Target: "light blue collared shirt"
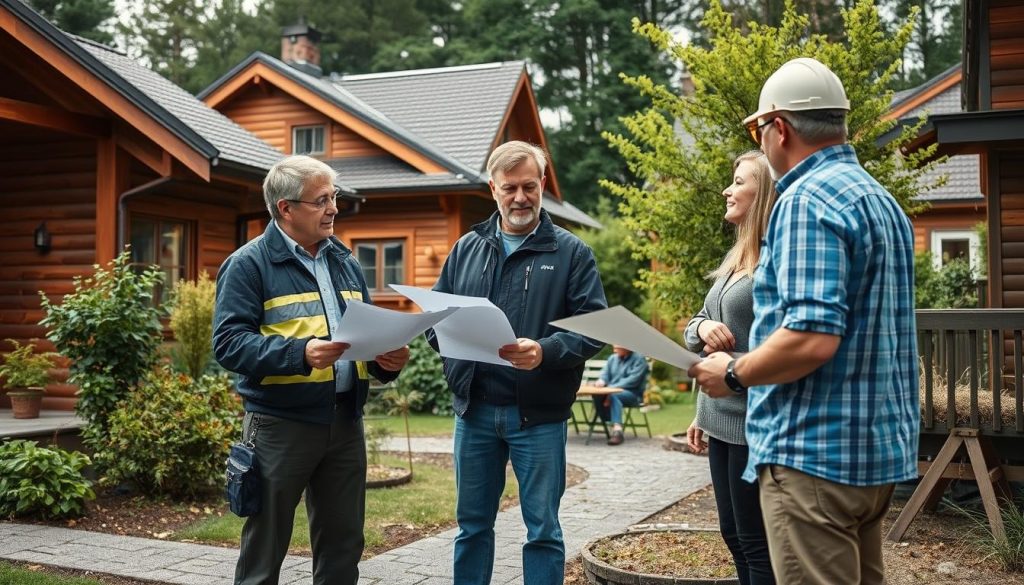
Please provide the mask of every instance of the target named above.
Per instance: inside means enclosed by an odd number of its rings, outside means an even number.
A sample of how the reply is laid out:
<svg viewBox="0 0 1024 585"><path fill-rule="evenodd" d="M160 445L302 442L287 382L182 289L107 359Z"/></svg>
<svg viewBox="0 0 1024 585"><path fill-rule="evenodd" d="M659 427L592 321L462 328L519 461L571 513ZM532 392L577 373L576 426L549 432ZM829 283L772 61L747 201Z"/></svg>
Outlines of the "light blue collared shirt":
<svg viewBox="0 0 1024 585"><path fill-rule="evenodd" d="M333 245L329 239L325 239L319 244L316 256L311 256L309 252L291 238L273 221L274 226L278 229L295 256L310 273L315 278L324 307L329 332L334 332L338 330L343 311L339 301L339 294L333 290L333 285L326 256L324 251ZM347 392L353 388L353 362L346 360L338 360L334 365L334 371L337 393Z"/></svg>

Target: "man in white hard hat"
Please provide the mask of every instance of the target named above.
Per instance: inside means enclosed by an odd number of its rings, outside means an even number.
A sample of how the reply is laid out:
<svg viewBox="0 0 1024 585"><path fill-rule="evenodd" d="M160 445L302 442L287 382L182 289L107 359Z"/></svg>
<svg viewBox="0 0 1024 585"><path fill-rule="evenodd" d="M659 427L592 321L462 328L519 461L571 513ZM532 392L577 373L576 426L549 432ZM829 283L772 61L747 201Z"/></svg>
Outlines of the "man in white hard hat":
<svg viewBox="0 0 1024 585"><path fill-rule="evenodd" d="M750 343L754 350L736 359L724 353L713 354L689 371L713 397L749 389L746 435L751 453L744 479L759 482L772 563L777 582L809 584L885 583L881 549L881 527L895 483L917 477L918 425L918 380L914 309L913 234L910 222L893 197L861 167L847 139L846 114L850 107L841 82L833 72L816 60L801 57L783 64L763 85L758 110L743 121L766 155L777 179L778 200L769 223L754 284L754 315Z"/></svg>

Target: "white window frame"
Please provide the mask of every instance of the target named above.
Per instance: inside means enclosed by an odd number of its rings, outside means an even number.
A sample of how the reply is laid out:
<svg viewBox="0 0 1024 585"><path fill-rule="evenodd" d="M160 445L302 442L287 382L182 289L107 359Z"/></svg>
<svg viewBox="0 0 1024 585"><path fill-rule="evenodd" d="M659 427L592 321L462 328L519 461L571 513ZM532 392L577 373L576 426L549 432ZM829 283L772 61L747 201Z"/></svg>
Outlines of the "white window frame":
<svg viewBox="0 0 1024 585"><path fill-rule="evenodd" d="M980 244L978 234L972 230L933 230L931 233L931 244L930 248L933 262L933 267L940 270L942 266L942 242L945 240L968 240L969 244L969 262L970 266L973 270L977 270L979 263Z"/></svg>
<svg viewBox="0 0 1024 585"><path fill-rule="evenodd" d="M294 126L292 129L292 154L323 155L325 152L326 130L326 126L322 124L316 125ZM299 141L298 136L300 131L305 131L309 130L314 132L314 145L315 143L315 133L318 129L320 133L320 151L314 150L306 152L301 152L297 150L296 146Z"/></svg>

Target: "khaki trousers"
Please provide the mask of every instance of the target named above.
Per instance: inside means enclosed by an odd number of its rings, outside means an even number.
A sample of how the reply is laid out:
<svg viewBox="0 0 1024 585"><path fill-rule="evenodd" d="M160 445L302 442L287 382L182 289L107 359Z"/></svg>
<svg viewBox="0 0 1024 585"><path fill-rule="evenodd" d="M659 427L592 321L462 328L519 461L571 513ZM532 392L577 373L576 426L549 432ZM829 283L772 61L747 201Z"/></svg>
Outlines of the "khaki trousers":
<svg viewBox="0 0 1024 585"><path fill-rule="evenodd" d="M765 465L759 469L760 494L773 571L778 583L790 585L881 585L885 583L882 549L881 523L886 514L894 488L893 484L863 487L839 484L778 465Z"/></svg>

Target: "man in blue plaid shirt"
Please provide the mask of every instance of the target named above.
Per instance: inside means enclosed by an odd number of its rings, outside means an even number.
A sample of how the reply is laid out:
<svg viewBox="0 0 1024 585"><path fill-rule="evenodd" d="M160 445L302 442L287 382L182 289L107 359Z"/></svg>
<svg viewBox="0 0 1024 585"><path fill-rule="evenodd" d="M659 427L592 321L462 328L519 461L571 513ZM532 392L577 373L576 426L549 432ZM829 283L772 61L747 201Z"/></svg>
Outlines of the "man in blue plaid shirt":
<svg viewBox="0 0 1024 585"><path fill-rule="evenodd" d="M861 167L847 139L846 116L850 106L839 78L820 62L802 57L784 64L764 83L757 111L743 122L769 159L779 195L764 242L754 284L754 321L749 344L756 349L736 359L724 353L713 354L689 371L712 397L746 392L749 405L746 432L751 454L744 479L760 482L762 504L774 574L779 583L824 584L884 583L881 526L896 482L916 478L919 422L918 375L914 309L913 234L910 222L893 197Z"/></svg>

